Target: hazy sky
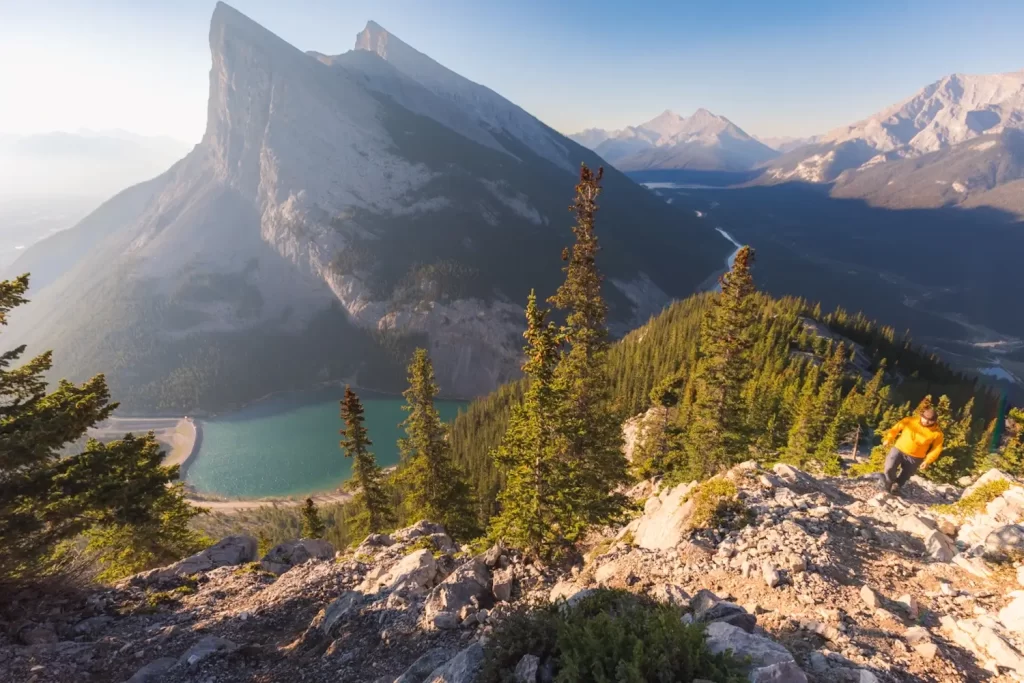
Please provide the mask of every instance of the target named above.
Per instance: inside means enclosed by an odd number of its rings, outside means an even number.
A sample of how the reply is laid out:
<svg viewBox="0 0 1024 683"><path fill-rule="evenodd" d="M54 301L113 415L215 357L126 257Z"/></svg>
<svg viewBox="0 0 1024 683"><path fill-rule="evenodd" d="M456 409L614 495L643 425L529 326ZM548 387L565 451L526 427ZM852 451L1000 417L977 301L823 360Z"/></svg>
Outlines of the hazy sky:
<svg viewBox="0 0 1024 683"><path fill-rule="evenodd" d="M404 41L472 80L485 84L566 134L591 126L614 128L642 122L669 108L687 115L702 106L728 117L749 132L762 135L809 135L862 118L947 74L1012 71L1024 68L1024 0L856 0L713 0L701 2L624 0L561 1L433 0L236 0L232 5L299 48L334 54L349 50L366 21L372 18ZM215 4L209 0L0 0L0 133L117 128L196 143L204 131L209 68L208 23Z"/></svg>

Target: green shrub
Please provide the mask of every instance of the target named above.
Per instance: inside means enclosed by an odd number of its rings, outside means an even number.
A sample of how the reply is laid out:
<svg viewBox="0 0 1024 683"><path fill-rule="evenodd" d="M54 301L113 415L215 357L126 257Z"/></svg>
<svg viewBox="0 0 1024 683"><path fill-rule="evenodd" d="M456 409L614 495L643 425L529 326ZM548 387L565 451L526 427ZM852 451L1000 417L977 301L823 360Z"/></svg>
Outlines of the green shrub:
<svg viewBox="0 0 1024 683"><path fill-rule="evenodd" d="M978 513L983 512L989 502L1000 496L1010 488L1010 484L1007 480L999 479L982 485L960 500L952 504L936 505L932 507L936 512L952 515L960 519L964 519Z"/></svg>
<svg viewBox="0 0 1024 683"><path fill-rule="evenodd" d="M686 500L694 500L694 507L689 524L693 528L704 528L721 527L738 528L749 524L751 513L738 498L738 489L734 483L721 477L716 477L701 483L687 495Z"/></svg>
<svg viewBox="0 0 1024 683"><path fill-rule="evenodd" d="M485 659L479 680L484 683L511 683L515 680L514 669L524 655L531 654L540 658L543 665L553 665L556 683L644 683L648 681L687 682L700 678L722 683L739 683L746 680L743 662L728 654L713 655L706 649L702 625L683 624L682 609L621 591L599 590L570 607L563 602L513 614L500 623L487 646Z"/></svg>

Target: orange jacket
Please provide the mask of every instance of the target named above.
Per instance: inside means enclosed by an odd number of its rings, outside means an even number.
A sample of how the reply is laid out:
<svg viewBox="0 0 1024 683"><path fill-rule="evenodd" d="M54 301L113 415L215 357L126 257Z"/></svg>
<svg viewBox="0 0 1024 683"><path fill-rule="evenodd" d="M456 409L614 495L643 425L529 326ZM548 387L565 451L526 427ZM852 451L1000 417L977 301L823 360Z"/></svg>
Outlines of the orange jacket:
<svg viewBox="0 0 1024 683"><path fill-rule="evenodd" d="M937 459L942 452L943 435L938 426L929 427L921 424L919 416L904 418L886 433L885 443L891 443L895 440L895 447L903 453L916 458L924 458L924 465L929 465Z"/></svg>

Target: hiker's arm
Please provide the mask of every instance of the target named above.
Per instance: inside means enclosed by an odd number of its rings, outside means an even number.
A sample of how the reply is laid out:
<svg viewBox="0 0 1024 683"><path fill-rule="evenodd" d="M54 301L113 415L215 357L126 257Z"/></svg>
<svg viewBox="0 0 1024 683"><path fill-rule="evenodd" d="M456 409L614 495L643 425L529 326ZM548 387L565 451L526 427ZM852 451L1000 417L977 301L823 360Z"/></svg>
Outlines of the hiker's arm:
<svg viewBox="0 0 1024 683"><path fill-rule="evenodd" d="M885 435L883 441L883 445L889 445L895 442L896 439L905 427L910 418L904 418L894 425Z"/></svg>
<svg viewBox="0 0 1024 683"><path fill-rule="evenodd" d="M943 449L943 435L940 433L933 442L930 449L925 458L924 463L922 463L922 467L926 467L933 463L940 455Z"/></svg>

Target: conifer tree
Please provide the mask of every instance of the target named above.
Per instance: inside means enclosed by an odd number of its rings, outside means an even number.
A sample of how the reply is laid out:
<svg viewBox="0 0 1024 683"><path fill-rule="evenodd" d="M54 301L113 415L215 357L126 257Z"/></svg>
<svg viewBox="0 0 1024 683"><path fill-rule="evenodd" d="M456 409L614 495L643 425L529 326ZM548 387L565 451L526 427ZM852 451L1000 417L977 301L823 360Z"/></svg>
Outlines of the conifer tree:
<svg viewBox="0 0 1024 683"><path fill-rule="evenodd" d="M985 429L978 438L974 445L972 456L973 467L972 474L981 474L990 469L997 466L995 454L997 448L996 427L997 429L998 418L992 418L988 423Z"/></svg>
<svg viewBox="0 0 1024 683"><path fill-rule="evenodd" d="M687 436L687 445L692 473L703 478L747 457L749 436L745 428L742 392L752 372L749 352L753 342L752 331L756 313L754 297L755 290L750 270L754 257L753 250L746 246L738 250L731 270L720 278L721 291L714 297L701 325L698 362L694 374L695 397L690 413L690 423Z"/></svg>
<svg viewBox="0 0 1024 683"><path fill-rule="evenodd" d="M603 168L595 174L583 164L573 206L577 219L572 229L576 239L572 248L563 251L565 279L548 303L566 312L566 320L560 331L560 339L565 348L553 373L552 384L558 403L553 422L556 439L557 462L552 469L552 488L555 492L556 533L569 545L574 544L592 525L610 522L620 517L627 501L615 489L628 480L627 463L622 452L621 418L613 408L611 401L611 386L607 371L608 333L606 323L607 307L601 292L602 277L596 263L599 248L594 222Z"/></svg>
<svg viewBox="0 0 1024 683"><path fill-rule="evenodd" d="M312 498L307 498L304 503L302 511L302 534L303 538L321 539L326 532L326 527L325 523L321 517L317 506Z"/></svg>
<svg viewBox="0 0 1024 683"><path fill-rule="evenodd" d="M930 479L945 483L955 483L958 478L972 472L974 451L971 441L971 434L973 423L973 397L964 405L954 421L950 401L947 396L942 395L937 406L938 424L943 432L943 450L940 458L933 463L923 474Z"/></svg>
<svg viewBox="0 0 1024 683"><path fill-rule="evenodd" d="M999 457L998 464L1000 468L1013 476L1019 477L1024 475L1024 410L1017 408L1010 409L1008 424L1009 432Z"/></svg>
<svg viewBox="0 0 1024 683"><path fill-rule="evenodd" d="M818 416L818 383L820 375L820 368L811 362L808 368L796 406L792 424L789 432L784 456L784 460L793 464L802 465L806 462L810 455L814 446L814 435L818 430L820 423Z"/></svg>
<svg viewBox="0 0 1024 683"><path fill-rule="evenodd" d="M353 459L353 472L360 491L356 497L359 512L351 522L351 531L356 537L364 536L369 533L379 533L393 526L396 522L382 472L369 448L372 444L365 427L364 409L358 396L350 387L346 385L344 397L340 404L340 416L345 426L341 431L342 437L340 444L345 456Z"/></svg>
<svg viewBox="0 0 1024 683"><path fill-rule="evenodd" d="M51 368L52 356L48 351L13 369L26 349L22 346L0 354L0 548L0 584L41 578L54 567L56 545L86 533L89 551L100 560L103 579L111 579L179 558L200 549L205 539L188 528L189 519L203 511L183 501L181 486L175 484L179 468L162 466L163 454L152 433L138 438L130 434L109 444L90 440L81 452L65 455L64 448L84 437L88 429L105 420L115 410L102 374L78 386L63 380L49 394L44 374ZM0 329L5 325L8 312L24 302L29 280L25 274L14 280L0 281Z"/></svg>
<svg viewBox="0 0 1024 683"><path fill-rule="evenodd" d="M547 312L538 306L535 293L531 290L526 309L527 328L524 333L526 358L521 368L530 383L521 403L513 407L507 429L492 458L505 470L506 485L498 498L502 510L491 521L490 536L510 547L522 549L528 554L546 557L558 552L562 542L555 532L554 497L551 487L554 467L558 464L551 417L557 406L557 397L552 386L553 372L558 359L558 329L546 320Z"/></svg>
<svg viewBox="0 0 1024 683"><path fill-rule="evenodd" d="M407 519L426 519L443 525L449 534L458 539L470 539L479 531L470 490L462 473L453 460L447 436L447 427L440 417L433 401L439 391L435 379L433 367L426 350L419 347L415 351L408 369L408 387L403 394L407 402L403 408L408 414L402 424L407 436L399 441L399 449L404 461L398 481L403 490Z"/></svg>

